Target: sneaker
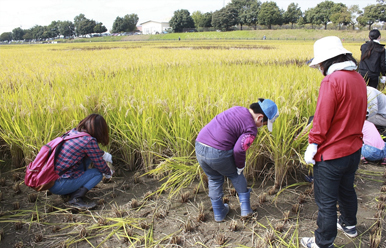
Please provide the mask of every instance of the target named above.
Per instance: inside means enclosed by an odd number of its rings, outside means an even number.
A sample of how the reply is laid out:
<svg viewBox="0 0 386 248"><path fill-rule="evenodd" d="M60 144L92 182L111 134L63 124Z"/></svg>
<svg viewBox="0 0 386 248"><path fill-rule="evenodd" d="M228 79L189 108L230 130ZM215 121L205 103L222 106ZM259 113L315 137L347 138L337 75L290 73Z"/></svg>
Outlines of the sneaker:
<svg viewBox="0 0 386 248"><path fill-rule="evenodd" d="M300 242L303 247L308 248L319 248L319 247L315 242L315 237L305 237L303 238L302 238Z"/></svg>
<svg viewBox="0 0 386 248"><path fill-rule="evenodd" d="M353 238L357 236L358 234L356 228L356 226L347 226L342 223L341 222L338 218L337 223L337 228L338 230L342 230L346 236L347 235L349 237Z"/></svg>
<svg viewBox="0 0 386 248"><path fill-rule="evenodd" d="M303 247L308 248L319 248L319 247L315 242L315 237L305 237L301 239L300 243L301 243ZM333 248L334 246L333 244L329 246L329 248Z"/></svg>
<svg viewBox="0 0 386 248"><path fill-rule="evenodd" d="M361 157L361 160L362 164L368 164L368 161L363 157Z"/></svg>
<svg viewBox="0 0 386 248"><path fill-rule="evenodd" d="M382 165L386 165L386 158L383 158L381 164Z"/></svg>

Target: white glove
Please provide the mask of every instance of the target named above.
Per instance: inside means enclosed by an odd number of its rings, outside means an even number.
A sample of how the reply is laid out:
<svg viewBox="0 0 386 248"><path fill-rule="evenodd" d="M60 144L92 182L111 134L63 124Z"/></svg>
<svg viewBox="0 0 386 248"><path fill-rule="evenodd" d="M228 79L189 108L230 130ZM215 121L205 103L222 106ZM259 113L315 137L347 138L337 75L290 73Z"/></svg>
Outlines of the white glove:
<svg viewBox="0 0 386 248"><path fill-rule="evenodd" d="M240 168L236 167L237 169L237 174L240 175L243 171L245 169L246 163L245 161L245 164L243 168Z"/></svg>
<svg viewBox="0 0 386 248"><path fill-rule="evenodd" d="M114 171L110 169L110 171L111 175L107 175L103 173L103 175L106 179L110 179L114 173Z"/></svg>
<svg viewBox="0 0 386 248"><path fill-rule="evenodd" d="M382 76L380 80L381 83L384 84L386 83L386 76Z"/></svg>
<svg viewBox="0 0 386 248"><path fill-rule="evenodd" d="M314 157L317 152L318 145L314 143L310 144L309 144L306 150L304 157L306 163L309 164L315 164L315 162Z"/></svg>
<svg viewBox="0 0 386 248"><path fill-rule="evenodd" d="M112 159L112 155L106 152L105 152L103 156L103 159L107 162L111 163L112 164L113 163Z"/></svg>

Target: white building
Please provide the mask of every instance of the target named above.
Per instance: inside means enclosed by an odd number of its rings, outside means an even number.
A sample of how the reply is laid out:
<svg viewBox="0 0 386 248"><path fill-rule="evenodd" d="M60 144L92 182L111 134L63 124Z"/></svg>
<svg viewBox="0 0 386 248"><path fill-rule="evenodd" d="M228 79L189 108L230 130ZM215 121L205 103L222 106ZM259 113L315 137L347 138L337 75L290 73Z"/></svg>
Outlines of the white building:
<svg viewBox="0 0 386 248"><path fill-rule="evenodd" d="M142 34L160 34L167 29L171 28L170 27L169 22L165 22L151 21L151 20L140 24L142 27Z"/></svg>

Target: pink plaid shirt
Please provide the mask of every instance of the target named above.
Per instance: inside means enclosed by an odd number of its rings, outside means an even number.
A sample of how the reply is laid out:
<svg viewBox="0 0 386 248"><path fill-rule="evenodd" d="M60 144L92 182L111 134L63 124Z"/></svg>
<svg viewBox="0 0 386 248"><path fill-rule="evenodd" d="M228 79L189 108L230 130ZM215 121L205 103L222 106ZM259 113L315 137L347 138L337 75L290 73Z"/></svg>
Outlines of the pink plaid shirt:
<svg viewBox="0 0 386 248"><path fill-rule="evenodd" d="M96 139L90 136L82 136L84 137L75 138L64 142L61 150L56 160L55 169L58 174L70 166L71 168L62 175L61 178L77 178L84 174L84 166L82 160L87 157L90 158L94 165L94 167L104 174L111 175L110 169L107 164L102 157L104 155L104 151L100 149ZM74 129L69 132L70 135L80 133Z"/></svg>

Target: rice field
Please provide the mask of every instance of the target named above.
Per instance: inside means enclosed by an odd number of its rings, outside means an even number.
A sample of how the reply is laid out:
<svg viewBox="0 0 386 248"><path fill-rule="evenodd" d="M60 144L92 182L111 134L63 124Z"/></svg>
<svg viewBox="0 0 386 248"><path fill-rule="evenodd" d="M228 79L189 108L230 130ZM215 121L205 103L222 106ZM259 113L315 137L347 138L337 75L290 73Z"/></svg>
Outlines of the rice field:
<svg viewBox="0 0 386 248"><path fill-rule="evenodd" d="M214 224L205 224L204 207L195 196L205 188L205 177L198 166L194 153L194 141L201 128L219 113L235 105L247 107L261 97L273 99L279 107L280 117L276 120L272 134L264 127L248 152L246 174L253 186L256 181L271 181L274 186L267 194L263 191L253 195L253 199L260 207L258 212L262 215L265 201L276 202L290 187L300 187L305 182L293 182L291 175L308 171L302 167L304 151L307 145L307 135L294 139L304 128L310 115L314 113L320 83L323 77L318 70L311 69L304 63L313 57L313 41L149 41L142 42L87 43L77 44L14 45L0 47L0 137L11 156L8 160L0 161L0 167L12 163L13 171L23 174L24 166L32 160L42 145L75 126L78 122L91 113L99 113L105 117L110 128L111 144L103 149L112 153L118 178L121 174L122 184L109 187L109 197L115 200L120 191L135 191L138 184L150 191L137 199L124 198L120 204L112 200L98 205L110 204L109 210L103 208L100 212L75 215L48 201L47 195L28 195L28 204L14 203L8 215L0 210L0 223L14 224L16 231L24 225L49 227L53 233L66 229L70 237L63 238L62 234L45 235L44 239L55 248L60 237L62 247L74 247L82 241L91 245L82 247L108 247L111 239L123 240L129 247L157 247L183 243L204 247L229 245L226 237L218 234L211 244L202 240L189 241L189 235L195 240L194 225L204 225L205 232L211 233ZM249 224L233 220L223 225L232 232L243 229L242 238L235 243L258 247L262 242L272 248L276 239L276 247L298 247L298 232L310 230L298 223L305 199L311 202L310 194L304 193L299 196L289 211L279 212L277 220L255 216ZM197 212L197 222L190 219L164 221L168 228L174 222L182 222L168 233L156 233L156 229L164 229L153 220L163 220L175 207L176 201L166 201L181 198L182 205L192 200L189 215ZM12 179L16 182L8 195L1 180L0 202L2 197L19 194L23 176ZM353 52L355 58L359 58L359 43L344 43L345 48ZM362 170L361 177L381 177L383 173ZM107 193L97 188L92 194L99 199L107 198ZM165 191L169 193L162 201L164 205L154 202ZM161 180L157 189L147 187L155 186L149 177ZM373 238L366 237L366 244L381 236L372 231ZM131 177L125 179L119 171L132 171ZM143 223L150 210L153 224ZM206 200L205 207L210 205L206 196L201 195L202 201ZM37 235L34 244L43 238ZM233 194L229 193L228 198L232 200ZM0 243L3 236L0 228ZM383 218L382 212L376 219ZM242 242L243 237L250 241Z"/></svg>
<svg viewBox="0 0 386 248"><path fill-rule="evenodd" d="M15 167L30 163L42 145L71 128L90 113L101 113L109 124L113 143L107 149L124 165L133 170L140 167L148 171L163 162L177 159L179 164L194 165L194 141L199 130L217 114L235 105L247 107L259 97L269 98L277 102L281 114L271 135L263 129L248 154L248 164L246 172L250 177L256 176L268 162L275 165L277 185L282 185L286 172L297 167L301 162L300 155L307 141L307 137L293 141L294 137L304 125L305 121L314 111L320 82L322 77L318 71L311 69L304 63L313 56L312 42L256 41L193 41L189 42L148 42L80 44L60 44L25 46L5 46L0 48L1 84L0 135L10 149ZM347 43L346 47L358 56L359 44Z"/></svg>

